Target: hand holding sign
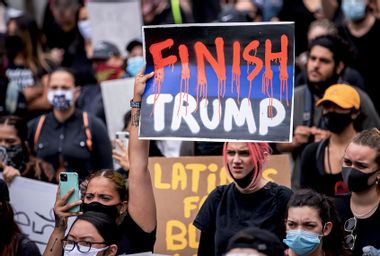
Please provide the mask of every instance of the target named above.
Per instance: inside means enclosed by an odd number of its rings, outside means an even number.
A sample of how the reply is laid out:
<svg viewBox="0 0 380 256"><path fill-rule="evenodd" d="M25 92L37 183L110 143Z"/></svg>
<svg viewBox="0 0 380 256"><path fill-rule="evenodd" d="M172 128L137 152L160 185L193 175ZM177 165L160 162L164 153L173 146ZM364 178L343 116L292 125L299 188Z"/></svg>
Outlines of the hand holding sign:
<svg viewBox="0 0 380 256"><path fill-rule="evenodd" d="M144 93L146 85L147 80L148 80L153 77L154 73L154 72L149 73L144 75L144 69L142 69L137 75L135 79L134 91L134 95L133 100L135 102L141 101L143 93Z"/></svg>

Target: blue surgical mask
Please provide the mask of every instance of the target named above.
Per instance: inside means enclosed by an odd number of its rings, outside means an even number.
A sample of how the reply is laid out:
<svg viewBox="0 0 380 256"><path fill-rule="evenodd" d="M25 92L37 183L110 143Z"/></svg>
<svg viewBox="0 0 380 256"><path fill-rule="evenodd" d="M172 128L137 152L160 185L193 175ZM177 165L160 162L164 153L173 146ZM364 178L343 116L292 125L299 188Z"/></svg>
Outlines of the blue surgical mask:
<svg viewBox="0 0 380 256"><path fill-rule="evenodd" d="M291 230L287 231L286 237L283 241L288 247L298 255L302 256L303 255L308 255L312 252L320 245L320 241L319 234L312 232L305 231L301 229L299 230Z"/></svg>
<svg viewBox="0 0 380 256"><path fill-rule="evenodd" d="M360 20L364 18L366 13L366 5L365 0L343 0L342 5L341 7L345 17L350 20L355 21L356 21Z"/></svg>
<svg viewBox="0 0 380 256"><path fill-rule="evenodd" d="M81 20L79 21L78 22L78 28L80 33L85 40L91 40L91 34L92 30L91 29L91 25L89 20Z"/></svg>
<svg viewBox="0 0 380 256"><path fill-rule="evenodd" d="M55 109L63 111L69 109L73 104L73 90L49 90L48 93L47 98L48 96L48 101Z"/></svg>
<svg viewBox="0 0 380 256"><path fill-rule="evenodd" d="M132 76L136 76L139 71L143 68L145 64L144 62L144 58L141 56L137 56L129 58L128 57L127 63L127 67L126 69L128 73Z"/></svg>

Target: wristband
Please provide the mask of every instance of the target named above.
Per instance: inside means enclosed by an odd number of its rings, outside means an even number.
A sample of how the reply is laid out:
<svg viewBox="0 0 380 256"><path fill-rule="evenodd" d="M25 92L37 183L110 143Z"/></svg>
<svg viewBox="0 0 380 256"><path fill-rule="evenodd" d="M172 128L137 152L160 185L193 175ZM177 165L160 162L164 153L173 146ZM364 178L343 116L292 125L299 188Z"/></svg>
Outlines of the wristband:
<svg viewBox="0 0 380 256"><path fill-rule="evenodd" d="M141 101L136 102L131 99L130 102L130 107L133 108L139 108L140 110L141 106Z"/></svg>

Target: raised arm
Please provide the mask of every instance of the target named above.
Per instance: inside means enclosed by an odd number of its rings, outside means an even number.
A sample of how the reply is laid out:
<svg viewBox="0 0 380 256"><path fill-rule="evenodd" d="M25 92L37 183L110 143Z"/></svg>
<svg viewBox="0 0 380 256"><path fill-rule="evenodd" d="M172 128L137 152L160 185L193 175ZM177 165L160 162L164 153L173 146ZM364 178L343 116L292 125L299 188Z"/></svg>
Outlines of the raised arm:
<svg viewBox="0 0 380 256"><path fill-rule="evenodd" d="M147 233L151 232L155 229L157 224L156 213L156 208L150 174L148 168L149 142L148 140L139 140L138 135L140 120L140 108L132 108L131 113L132 119L131 124L129 144L129 156L130 166L128 182L129 188L129 194L128 211L133 220ZM133 102L141 102L143 92L144 92L147 80L153 77L153 72L145 75L143 71L139 71L135 79Z"/></svg>

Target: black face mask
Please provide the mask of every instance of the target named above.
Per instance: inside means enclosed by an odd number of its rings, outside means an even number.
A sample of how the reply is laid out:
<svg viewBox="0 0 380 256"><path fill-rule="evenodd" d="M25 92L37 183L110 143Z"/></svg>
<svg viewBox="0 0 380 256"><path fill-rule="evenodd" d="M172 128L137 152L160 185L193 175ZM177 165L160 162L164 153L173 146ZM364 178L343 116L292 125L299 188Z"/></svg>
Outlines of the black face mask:
<svg viewBox="0 0 380 256"><path fill-rule="evenodd" d="M375 173L380 169L375 170L374 172L368 173L364 173L354 168L350 167L343 167L342 170L342 176L344 181L347 185L349 190L353 192L362 192L367 190L372 187L375 183L371 184L368 184L368 179Z"/></svg>
<svg viewBox="0 0 380 256"><path fill-rule="evenodd" d="M248 187L248 186L251 182L253 178L254 172L254 170L250 170L252 171L249 173L244 177L240 179L237 179L233 178L234 180L240 188L244 189ZM231 176L233 177L232 174Z"/></svg>
<svg viewBox="0 0 380 256"><path fill-rule="evenodd" d="M342 133L345 128L353 121L351 115L351 113L344 113L328 112L322 115L322 127L336 134L338 134Z"/></svg>
<svg viewBox="0 0 380 256"><path fill-rule="evenodd" d="M5 164L13 167L21 171L25 170L26 164L28 159L27 158L27 154L24 150L22 145L18 145L14 145L6 147L4 147L0 146L0 154L2 159L1 159Z"/></svg>
<svg viewBox="0 0 380 256"><path fill-rule="evenodd" d="M117 206L120 204L110 205L104 205L98 202L92 202L88 204L87 203L83 203L81 206L81 210L84 212L91 211L97 212L101 212L108 215L111 218L115 220L119 215L119 210Z"/></svg>

